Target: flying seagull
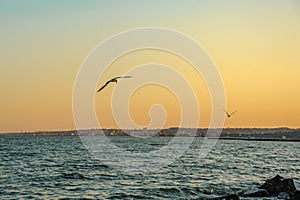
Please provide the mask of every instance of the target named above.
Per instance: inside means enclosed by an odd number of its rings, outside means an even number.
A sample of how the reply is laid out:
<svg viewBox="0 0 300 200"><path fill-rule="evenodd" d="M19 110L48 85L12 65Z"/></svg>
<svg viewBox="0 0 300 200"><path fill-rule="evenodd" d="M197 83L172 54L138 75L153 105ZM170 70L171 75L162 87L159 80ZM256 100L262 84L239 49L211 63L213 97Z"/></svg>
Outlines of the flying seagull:
<svg viewBox="0 0 300 200"><path fill-rule="evenodd" d="M223 109L229 119L234 113L235 113L239 110L236 110L233 112L229 114L225 109Z"/></svg>
<svg viewBox="0 0 300 200"><path fill-rule="evenodd" d="M133 76L118 76L120 77L116 77L111 79L104 84L97 92L99 92L105 88L109 83L113 82L117 83L117 79L124 78L130 78Z"/></svg>

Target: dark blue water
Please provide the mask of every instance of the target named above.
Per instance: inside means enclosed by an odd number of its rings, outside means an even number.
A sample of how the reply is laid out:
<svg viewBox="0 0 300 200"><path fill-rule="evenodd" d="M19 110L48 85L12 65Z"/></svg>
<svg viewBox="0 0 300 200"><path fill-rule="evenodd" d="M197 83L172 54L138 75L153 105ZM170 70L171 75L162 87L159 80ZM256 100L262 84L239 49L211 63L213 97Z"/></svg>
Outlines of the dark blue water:
<svg viewBox="0 0 300 200"><path fill-rule="evenodd" d="M65 198L72 199L162 199L180 199L185 198L190 199L210 197L231 193L243 189L255 187L277 174L286 177L300 178L300 143L286 142L230 141L219 141L210 153L203 159L199 158L197 151L202 140L197 137L186 153L173 163L152 173L133 173L118 171L94 158L84 147L79 137L24 137L0 136L0 199L14 199L18 198L39 199L61 199ZM153 137L142 141L147 152L152 145L155 150L168 142L171 138ZM126 137L112 137L110 140L127 148L133 148L139 139Z"/></svg>

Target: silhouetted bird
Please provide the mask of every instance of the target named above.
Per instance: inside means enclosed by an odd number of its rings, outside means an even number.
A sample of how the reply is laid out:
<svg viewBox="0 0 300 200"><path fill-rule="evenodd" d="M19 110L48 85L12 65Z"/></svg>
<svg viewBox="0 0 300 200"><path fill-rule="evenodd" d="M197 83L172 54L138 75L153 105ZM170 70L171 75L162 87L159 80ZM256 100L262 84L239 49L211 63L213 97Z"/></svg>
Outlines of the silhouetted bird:
<svg viewBox="0 0 300 200"><path fill-rule="evenodd" d="M99 92L105 88L109 83L113 82L117 83L117 79L124 78L130 78L133 76L119 76L121 77L117 77L113 78L105 83L97 92Z"/></svg>
<svg viewBox="0 0 300 200"><path fill-rule="evenodd" d="M233 112L229 114L225 109L223 109L229 119L234 113L235 113L239 110L236 110Z"/></svg>

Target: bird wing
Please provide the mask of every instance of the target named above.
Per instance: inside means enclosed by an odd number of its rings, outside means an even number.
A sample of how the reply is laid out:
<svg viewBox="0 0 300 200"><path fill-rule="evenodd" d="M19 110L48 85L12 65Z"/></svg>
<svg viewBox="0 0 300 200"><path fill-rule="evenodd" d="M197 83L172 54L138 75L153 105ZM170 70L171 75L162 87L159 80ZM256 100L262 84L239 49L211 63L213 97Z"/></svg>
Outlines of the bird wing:
<svg viewBox="0 0 300 200"><path fill-rule="evenodd" d="M232 115L238 111L239 110L236 110L229 115Z"/></svg>
<svg viewBox="0 0 300 200"><path fill-rule="evenodd" d="M230 116L228 112L223 108L223 111L227 114L225 115Z"/></svg>
<svg viewBox="0 0 300 200"><path fill-rule="evenodd" d="M116 77L112 79L113 81L113 79L126 78L131 78L133 76L118 76L120 77Z"/></svg>
<svg viewBox="0 0 300 200"><path fill-rule="evenodd" d="M118 76L120 77L116 77L111 79L105 83L106 84L102 86L97 92L99 92L107 86L110 82L114 82L116 79L123 78L130 78L133 76Z"/></svg>
<svg viewBox="0 0 300 200"><path fill-rule="evenodd" d="M105 85L103 85L100 89L99 88L97 92L99 92L103 89L108 85L110 81L108 81L108 83L107 81Z"/></svg>

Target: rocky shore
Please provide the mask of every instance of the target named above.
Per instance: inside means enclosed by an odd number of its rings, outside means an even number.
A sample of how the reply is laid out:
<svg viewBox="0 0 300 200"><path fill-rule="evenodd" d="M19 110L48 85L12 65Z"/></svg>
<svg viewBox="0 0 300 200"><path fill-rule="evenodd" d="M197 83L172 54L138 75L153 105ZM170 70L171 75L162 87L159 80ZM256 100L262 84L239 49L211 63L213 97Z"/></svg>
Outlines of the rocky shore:
<svg viewBox="0 0 300 200"><path fill-rule="evenodd" d="M291 178L284 178L278 175L276 175L276 176L272 178L265 181L262 185L257 188L255 188L239 191L235 194L231 194L218 197L214 198L208 198L211 200L235 200L251 198L255 198L259 199L268 198L268 197L276 199L295 200L300 200L300 184L293 179Z"/></svg>

